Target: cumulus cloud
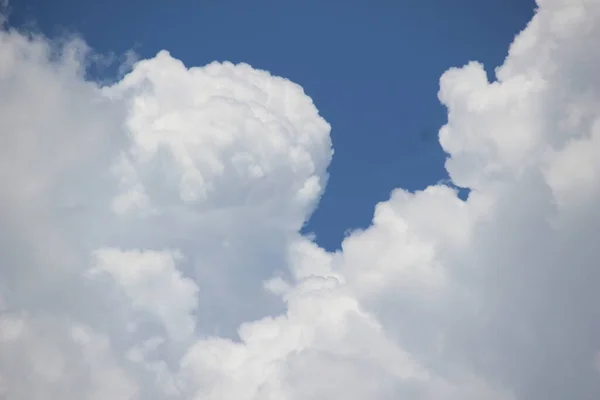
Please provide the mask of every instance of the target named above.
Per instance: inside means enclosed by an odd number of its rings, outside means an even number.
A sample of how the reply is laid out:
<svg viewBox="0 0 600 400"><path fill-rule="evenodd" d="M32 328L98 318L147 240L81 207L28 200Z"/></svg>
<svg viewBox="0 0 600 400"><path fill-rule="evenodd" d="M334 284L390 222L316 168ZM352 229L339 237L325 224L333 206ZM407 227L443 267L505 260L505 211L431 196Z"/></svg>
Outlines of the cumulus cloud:
<svg viewBox="0 0 600 400"><path fill-rule="evenodd" d="M599 57L594 48L600 39L600 2L596 0L539 0L536 15L510 46L506 60L490 83L482 66L475 62L448 71L441 77L439 99L448 108L448 122L440 129L439 142L448 155L446 167L454 184L471 189L468 199L462 201L451 187L436 184L414 194L398 188L375 209L372 225L349 234L337 252L330 253L299 233L325 188L331 155L330 128L299 85L244 64L216 63L190 69L163 50L154 58L138 61L119 82L103 86L85 79L85 66L92 53L80 39L58 44L45 38L7 29L0 33L0 255L0 398L125 399L418 399L597 399L600 395L600 338L598 245L600 234L600 101Z"/></svg>
<svg viewBox="0 0 600 400"><path fill-rule="evenodd" d="M134 309L147 313L160 319L170 337L174 339L184 339L195 331L195 322L192 314L196 307L198 286L190 279L182 277L180 271L176 268L176 264L182 257L180 253L166 251L160 252L149 250L143 252L135 251L121 251L117 249L108 248L95 250L94 254L96 261L95 267L89 270L89 275L94 276L105 274L111 277L114 282L123 292L131 302Z"/></svg>

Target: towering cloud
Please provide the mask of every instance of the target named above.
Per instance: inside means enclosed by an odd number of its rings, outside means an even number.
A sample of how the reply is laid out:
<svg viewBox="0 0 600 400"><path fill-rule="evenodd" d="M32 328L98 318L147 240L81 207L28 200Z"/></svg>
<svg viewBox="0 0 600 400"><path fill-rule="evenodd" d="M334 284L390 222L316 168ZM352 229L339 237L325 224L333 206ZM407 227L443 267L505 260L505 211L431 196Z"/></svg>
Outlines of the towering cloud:
<svg viewBox="0 0 600 400"><path fill-rule="evenodd" d="M600 397L600 266L600 210L600 57L595 49L600 39L600 0L539 0L536 16L514 40L494 82L489 82L482 65L474 62L448 71L441 77L439 99L448 109L448 123L439 130L440 143L448 155L446 167L454 183L472 190L464 202L450 187L438 185L413 194L397 188L388 201L376 205L372 225L350 234L334 254L298 233L325 189L331 153L329 127L300 86L244 64L215 63L190 69L164 51L139 63L120 81L108 87L86 80L85 66L91 52L80 39L61 44L6 28L0 34L0 399L211 399L268 400L331 399L497 400L595 399Z"/></svg>

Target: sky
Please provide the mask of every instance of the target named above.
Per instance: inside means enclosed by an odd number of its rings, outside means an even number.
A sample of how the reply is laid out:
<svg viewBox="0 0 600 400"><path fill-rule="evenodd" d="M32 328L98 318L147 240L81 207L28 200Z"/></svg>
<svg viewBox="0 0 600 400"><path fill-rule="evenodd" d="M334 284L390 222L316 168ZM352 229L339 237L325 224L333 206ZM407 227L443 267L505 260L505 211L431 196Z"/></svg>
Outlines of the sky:
<svg viewBox="0 0 600 400"><path fill-rule="evenodd" d="M0 5L0 399L129 400L324 400L551 400L600 398L600 247L600 55L600 0L540 0L525 7L524 2L438 2L349 4L343 8L308 2L247 4L214 0L184 7L159 8L129 1L129 8L105 3L29 3L14 0Z"/></svg>
<svg viewBox="0 0 600 400"><path fill-rule="evenodd" d="M507 46L533 15L535 4L530 0L459 0L451 2L439 0L371 1L357 0L345 1L343 7L336 1L252 1L178 0L177 7L165 7L161 0L110 3L91 1L45 1L13 0L11 19L12 25L33 27L50 36L79 33L97 52L122 54L133 48L142 58L151 57L164 48L187 65L204 65L214 60L244 62L300 83L332 126L331 134L336 153L329 168L330 181L315 213L303 230L316 234L319 244L330 250L337 249L348 229L364 228L370 224L373 204L387 199L394 188L419 189L448 177L444 167L445 154L435 139L446 118L445 110L437 98L439 76L447 69L475 60L483 63L493 79L493 69L505 59ZM95 72L105 76L114 73L114 67Z"/></svg>

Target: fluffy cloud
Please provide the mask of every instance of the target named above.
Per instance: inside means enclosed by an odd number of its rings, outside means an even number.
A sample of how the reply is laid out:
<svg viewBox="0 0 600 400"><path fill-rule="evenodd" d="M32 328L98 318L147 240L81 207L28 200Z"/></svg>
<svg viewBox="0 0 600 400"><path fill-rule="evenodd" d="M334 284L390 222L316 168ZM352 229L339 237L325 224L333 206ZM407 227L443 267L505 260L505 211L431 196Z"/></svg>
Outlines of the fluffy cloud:
<svg viewBox="0 0 600 400"><path fill-rule="evenodd" d="M371 227L350 233L336 253L329 253L298 233L324 190L331 153L329 126L299 86L244 64L213 63L201 68L188 68L165 52L134 64L132 71L117 83L103 87L84 78L89 51L80 39L60 44L11 30L0 32L0 255L0 397L36 399L55 397L70 399L366 399L597 399L600 395L600 338L598 244L600 235L600 81L596 73L600 63L595 47L600 38L600 2L596 0L539 0L536 16L515 39L493 83L478 62L448 71L441 77L439 99L448 109L448 122L440 131L440 144L448 154L446 167L454 184L472 189L467 200L460 200L453 189L439 184L413 194L397 188L388 201L376 205Z"/></svg>
<svg viewBox="0 0 600 400"><path fill-rule="evenodd" d="M100 249L95 252L96 264L94 268L89 271L89 275L94 276L104 274L110 276L131 302L134 309L152 315L160 320L171 338L177 340L184 339L193 333L195 329L193 314L197 304L197 295L198 287L191 279L182 277L175 264L182 257L178 252L136 251L128 251L124 252L116 249Z"/></svg>

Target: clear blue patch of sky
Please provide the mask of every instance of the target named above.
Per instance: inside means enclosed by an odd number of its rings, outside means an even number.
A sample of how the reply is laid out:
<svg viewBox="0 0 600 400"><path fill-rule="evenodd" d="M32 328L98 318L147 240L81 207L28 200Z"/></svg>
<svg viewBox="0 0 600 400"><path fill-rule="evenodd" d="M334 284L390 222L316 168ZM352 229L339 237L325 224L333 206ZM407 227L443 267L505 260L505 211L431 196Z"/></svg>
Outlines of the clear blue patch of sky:
<svg viewBox="0 0 600 400"><path fill-rule="evenodd" d="M327 190L305 230L316 234L318 243L328 249L337 249L346 230L365 227L370 223L375 203L388 199L390 191L398 187L416 191L448 177L444 169L445 156L437 141L437 131L446 121L445 109L438 102L439 77L447 69L474 60L484 63L492 80L494 67L502 63L514 35L523 29L533 14L535 5L533 0L238 0L106 0L12 0L10 23L14 26L33 26L49 36L60 35L66 31L80 33L96 51L122 53L131 48L144 58L154 56L160 49L166 49L189 66L206 64L214 60L248 63L299 83L313 99L320 112L332 126L332 138L335 150Z"/></svg>

